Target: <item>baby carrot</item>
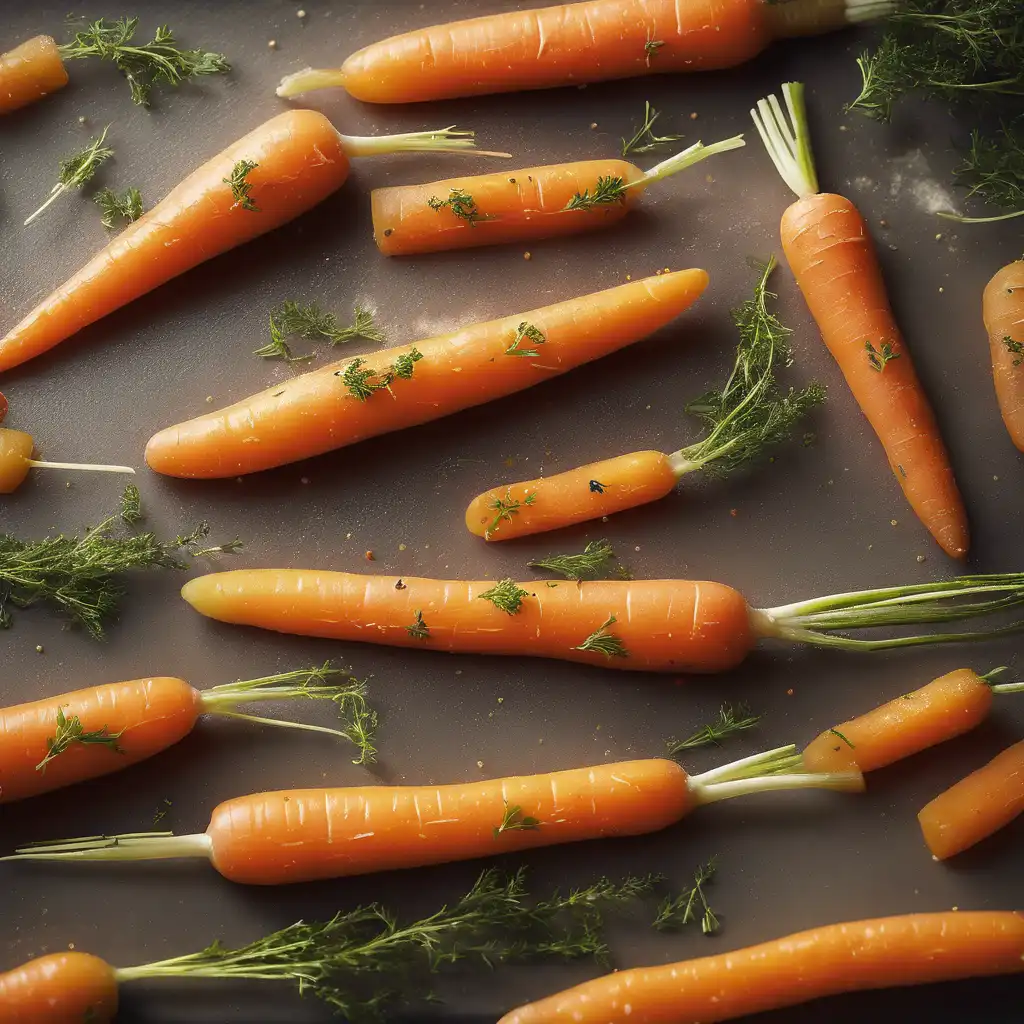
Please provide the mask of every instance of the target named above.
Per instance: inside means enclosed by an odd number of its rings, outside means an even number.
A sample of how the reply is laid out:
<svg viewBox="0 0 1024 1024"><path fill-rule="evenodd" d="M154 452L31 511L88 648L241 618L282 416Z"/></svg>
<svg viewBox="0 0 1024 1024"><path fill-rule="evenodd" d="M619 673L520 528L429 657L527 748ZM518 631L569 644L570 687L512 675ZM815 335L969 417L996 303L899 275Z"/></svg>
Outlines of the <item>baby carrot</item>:
<svg viewBox="0 0 1024 1024"><path fill-rule="evenodd" d="M247 474L308 458L367 438L425 422L517 392L638 341L673 320L699 298L709 281L704 270L688 270L644 279L521 314L476 324L408 346L381 350L372 357L373 371L360 359L346 359L296 377L223 409L161 431L148 442L145 458L152 469L166 475L190 478L221 478Z"/></svg>
<svg viewBox="0 0 1024 1024"><path fill-rule="evenodd" d="M359 100L377 103L404 103L570 85L657 73L731 68L751 59L777 39L820 34L888 13L891 5L877 0L796 0L775 6L756 0L722 0L711 7L699 0L590 0L583 2L495 14L414 30L362 48L336 69L306 69L284 77L276 93L287 98L315 89L340 85Z"/></svg>
<svg viewBox="0 0 1024 1024"><path fill-rule="evenodd" d="M890 307L877 258L864 218L846 197L818 192L801 83L785 83L782 88L790 122L775 96L762 100L751 114L775 167L798 198L783 214L781 230L783 248L792 271L825 341L863 412L881 442L891 467L913 510L946 553L959 559L966 556L970 542L966 513L935 418Z"/></svg>
<svg viewBox="0 0 1024 1024"><path fill-rule="evenodd" d="M749 757L692 777L672 760L656 759L615 763L558 772L442 786L377 786L340 789L313 789L260 793L227 801L215 809L206 833L187 835L159 833L60 841L23 848L4 860L50 860L122 861L206 857L223 877L238 883L271 885L438 864L575 841L649 833L671 826L700 805L760 792L812 788L860 792L864 781L859 771L831 774L805 773L792 745Z"/></svg>
<svg viewBox="0 0 1024 1024"><path fill-rule="evenodd" d="M33 468L134 474L136 470L125 466L72 463L44 461L33 459L34 445L32 436L20 431L0 427L0 494L11 493L19 488Z"/></svg>
<svg viewBox="0 0 1024 1024"><path fill-rule="evenodd" d="M451 129L382 137L353 137L341 135L321 113L298 109L270 119L202 165L157 204L113 239L87 264L32 311L0 341L0 371L10 369L54 347L84 327L199 264L290 221L318 204L346 182L350 158L402 151L467 151L474 143Z"/></svg>
<svg viewBox="0 0 1024 1024"><path fill-rule="evenodd" d="M118 981L115 970L99 957L76 952L60 952L37 958L19 967L0 973L0 1019L9 1024L75 1024L82 1022L105 1024L114 1018L118 1007Z"/></svg>
<svg viewBox="0 0 1024 1024"><path fill-rule="evenodd" d="M1016 447L1024 452L1024 260L1010 263L997 272L988 283L983 293L983 320L989 336L995 388L998 402L1005 425Z"/></svg>
<svg viewBox="0 0 1024 1024"><path fill-rule="evenodd" d="M852 650L873 650L980 638L1019 628L1019 624L991 631L864 639L833 635L835 631L962 620L1024 603L1024 574L965 577L949 581L834 595L770 609L753 609L735 589L707 581L651 580L566 582L454 581L294 569L253 569L209 574L187 582L181 596L203 615L221 621L255 626L279 632L440 651L550 657L628 670L710 672L729 670L741 662L760 638Z"/></svg>
<svg viewBox="0 0 1024 1024"><path fill-rule="evenodd" d="M24 42L12 50L0 55L0 114L8 113L35 102L68 84L68 76L57 45L51 36L39 35Z"/></svg>
<svg viewBox="0 0 1024 1024"><path fill-rule="evenodd" d="M500 1024L552 1024L563 1021L578 1024L709 1024L790 1006L834 994L1024 972L1024 913L987 911L911 914L824 926L735 951L671 964L615 972L514 1010L501 1018Z"/></svg>
<svg viewBox="0 0 1024 1024"><path fill-rule="evenodd" d="M1005 750L984 766L966 777L928 803L917 815L926 842L935 860L944 860L971 847L1007 825L1024 811L1024 740Z"/></svg>

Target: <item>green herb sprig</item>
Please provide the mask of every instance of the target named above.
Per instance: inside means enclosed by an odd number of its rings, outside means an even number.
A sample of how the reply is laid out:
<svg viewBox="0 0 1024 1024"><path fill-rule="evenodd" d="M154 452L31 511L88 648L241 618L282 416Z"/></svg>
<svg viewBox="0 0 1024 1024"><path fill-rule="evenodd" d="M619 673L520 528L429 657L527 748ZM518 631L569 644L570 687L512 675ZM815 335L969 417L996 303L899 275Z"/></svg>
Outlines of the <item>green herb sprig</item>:
<svg viewBox="0 0 1024 1024"><path fill-rule="evenodd" d="M530 596L528 591L521 588L510 578L505 578L493 587L479 595L480 599L491 601L494 606L510 615L518 614L524 599Z"/></svg>
<svg viewBox="0 0 1024 1024"><path fill-rule="evenodd" d="M534 831L539 830L541 823L539 819L531 816L524 815L522 809L519 805L511 805L505 800L502 820L493 830L493 834L496 839L503 833L509 831Z"/></svg>
<svg viewBox="0 0 1024 1024"><path fill-rule="evenodd" d="M422 610L418 609L415 612L415 618L413 623L405 627L408 634L415 639L427 639L430 635L430 630L423 617Z"/></svg>
<svg viewBox="0 0 1024 1024"><path fill-rule="evenodd" d="M26 226L35 220L54 202L65 193L73 189L81 187L93 178L100 166L113 156L114 150L104 144L111 126L107 125L99 136L91 140L83 150L60 161L57 184L52 188L49 198L23 222Z"/></svg>
<svg viewBox="0 0 1024 1024"><path fill-rule="evenodd" d="M900 354L894 350L892 343L888 342L883 342L879 350L875 348L871 341L866 341L864 346L867 353L868 361L872 369L879 373L883 372L887 364L891 361L900 358Z"/></svg>
<svg viewBox="0 0 1024 1024"><path fill-rule="evenodd" d="M574 649L576 650L601 653L608 659L615 657L629 657L629 652L622 640L609 630L617 621L615 614L610 614L603 624Z"/></svg>
<svg viewBox="0 0 1024 1024"><path fill-rule="evenodd" d="M654 151L682 139L681 135L670 134L663 136L655 136L652 130L654 124L661 114L651 106L650 101L645 101L645 108L643 121L640 127L630 139L622 139L621 155L625 157L632 154L640 154Z"/></svg>
<svg viewBox="0 0 1024 1024"><path fill-rule="evenodd" d="M719 930L720 922L708 903L704 888L714 877L717 869L716 857L712 857L706 863L699 865L694 874L694 884L691 890L676 897L666 897L659 909L653 925L660 930L675 930L694 922L700 917L702 933L710 936Z"/></svg>
<svg viewBox="0 0 1024 1024"><path fill-rule="evenodd" d="M587 188L582 193L576 192L565 207L565 211L578 210L590 210L597 206L624 203L627 186L622 177L609 175L610 176L599 176L593 190Z"/></svg>
<svg viewBox="0 0 1024 1024"><path fill-rule="evenodd" d="M461 188L451 188L448 198L443 200L435 196L430 197L427 201L428 206L437 213L446 208L457 218L466 221L471 227L481 220L490 220L495 218L481 213L473 197Z"/></svg>
<svg viewBox="0 0 1024 1024"><path fill-rule="evenodd" d="M590 541L581 554L557 555L528 562L529 567L541 569L556 573L570 580L578 581L598 579L612 576L622 579L632 579L632 574L617 562L617 557L610 543L606 540Z"/></svg>
<svg viewBox="0 0 1024 1024"><path fill-rule="evenodd" d="M47 752L44 758L35 766L36 770L45 773L47 765L74 744L106 746L115 753L124 753L117 742L124 730L111 734L106 726L94 731L86 732L78 715L65 716L63 707L58 707L56 715L56 724L55 735L46 739Z"/></svg>
<svg viewBox="0 0 1024 1024"><path fill-rule="evenodd" d="M506 355L525 357L539 357L539 352L537 348L522 348L523 341L528 341L537 347L546 343L545 335L535 326L525 321L518 325L513 341L505 351Z"/></svg>
<svg viewBox="0 0 1024 1024"><path fill-rule="evenodd" d="M143 212L143 202L141 193L139 189L130 187L121 195L109 188L103 188L93 196L93 200L99 207L102 213L101 222L105 228L111 229L115 227L115 221L119 218L128 223L132 223L140 218Z"/></svg>
<svg viewBox="0 0 1024 1024"><path fill-rule="evenodd" d="M530 493L521 500L511 498L511 491L509 487L504 498L494 498L488 503L487 508L495 513L495 517L485 532L485 536L489 536L498 530L503 520L511 523L520 508L531 506L536 502L536 493Z"/></svg>
<svg viewBox="0 0 1024 1024"><path fill-rule="evenodd" d="M365 401L378 391L386 390L395 397L391 386L396 379L412 379L415 364L424 357L414 346L410 351L397 357L391 367L382 373L367 367L364 359L356 358L342 370L336 372L351 395L361 401Z"/></svg>
<svg viewBox="0 0 1024 1024"><path fill-rule="evenodd" d="M242 159L236 162L232 169L230 176L222 179L225 184L229 185L234 200L233 207L238 207L251 212L260 212L260 208L256 204L251 195L253 185L248 179L248 175L260 165L256 162Z"/></svg>
<svg viewBox="0 0 1024 1024"><path fill-rule="evenodd" d="M725 740L739 733L755 728L760 720L760 716L752 715L746 706L735 708L731 705L723 705L720 709L716 720L699 728L688 737L682 740L671 739L665 744L668 756L673 757L685 751L712 744L719 745Z"/></svg>

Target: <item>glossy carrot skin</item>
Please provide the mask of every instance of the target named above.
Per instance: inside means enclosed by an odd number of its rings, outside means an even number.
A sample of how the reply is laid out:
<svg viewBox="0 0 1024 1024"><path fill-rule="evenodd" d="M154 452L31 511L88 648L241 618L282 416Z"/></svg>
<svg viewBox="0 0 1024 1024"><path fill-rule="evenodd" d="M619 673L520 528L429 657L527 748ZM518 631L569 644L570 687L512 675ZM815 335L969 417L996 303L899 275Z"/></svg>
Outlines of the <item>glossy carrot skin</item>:
<svg viewBox="0 0 1024 1024"><path fill-rule="evenodd" d="M828 772L845 770L856 767L865 772L883 767L975 728L988 714L994 697L991 688L973 669L958 669L934 680L925 686L885 704L855 719L837 725L834 730L827 730L809 744L803 753L805 766L810 771Z"/></svg>
<svg viewBox="0 0 1024 1024"><path fill-rule="evenodd" d="M293 110L270 119L198 168L152 209L118 235L86 265L46 299L0 341L0 370L10 369L54 347L84 327L199 264L294 219L340 188L348 176L349 162L337 132L324 116L311 110ZM236 205L230 186L224 182L239 160L252 160L259 164L248 176L258 213Z"/></svg>
<svg viewBox="0 0 1024 1024"><path fill-rule="evenodd" d="M904 915L825 926L735 951L661 966L618 971L507 1013L498 1024L711 1024L850 991L888 988L1024 971L1024 916L1019 912L947 912Z"/></svg>
<svg viewBox="0 0 1024 1024"><path fill-rule="evenodd" d="M395 430L417 425L524 389L638 341L672 320L697 300L709 281L704 270L688 270L644 279L528 312L466 327L455 332L405 346L381 350L366 357L367 365L381 371L415 347L422 354L410 379L393 382L393 397L383 390L362 402L351 394L339 375L353 360L349 358L292 379L228 407L160 431L147 444L146 459L152 469L166 475L190 478L222 478L246 474L294 462ZM537 358L508 355L520 323L526 321L538 328L546 337Z"/></svg>
<svg viewBox="0 0 1024 1024"><path fill-rule="evenodd" d="M796 8L788 12L754 0L591 0L587 2L500 13L411 31L365 47L344 61L339 82L354 98L373 103L404 103L569 85L665 72L694 71L733 67L753 58L776 38L830 31L846 24L843 6L838 0L812 0L780 6ZM664 42L652 55L645 47L649 40Z"/></svg>
<svg viewBox="0 0 1024 1024"><path fill-rule="evenodd" d="M39 35L24 42L14 49L0 55L0 114L8 113L33 103L68 84L68 76L56 44L51 36Z"/></svg>
<svg viewBox="0 0 1024 1024"><path fill-rule="evenodd" d="M181 740L191 731L202 708L201 695L183 680L169 677L156 677L101 685L0 710L0 804L18 800L112 772L152 756ZM122 733L117 742L120 752L103 745L73 743L46 765L45 771L35 770L48 752L47 739L55 736L57 712L61 708L67 718L77 714L86 733L105 729L109 734Z"/></svg>
<svg viewBox="0 0 1024 1024"><path fill-rule="evenodd" d="M582 466L548 477L495 487L473 499L466 511L465 522L470 532L489 541L501 541L552 530L600 517L658 500L671 492L678 481L668 456L657 451L641 451ZM493 507L496 500L521 502L511 521L503 518L495 524L496 514ZM530 505L521 504L531 495L535 497Z"/></svg>
<svg viewBox="0 0 1024 1024"><path fill-rule="evenodd" d="M927 804L917 815L926 842L935 859L944 860L971 847L1007 825L1024 811L1024 740L1005 750L987 764L960 781Z"/></svg>
<svg viewBox="0 0 1024 1024"><path fill-rule="evenodd" d="M863 217L846 197L829 194L818 194L799 199L783 214L781 232L785 255L825 342L842 371L853 394L883 446L893 472L915 513L948 555L965 558L970 543L966 513L936 421L890 307L875 250ZM880 372L872 367L865 346L869 341L879 352L884 344L891 344L898 357L888 361Z"/></svg>
<svg viewBox="0 0 1024 1024"><path fill-rule="evenodd" d="M271 885L438 864L587 839L642 834L665 828L687 814L694 805L685 772L672 761L653 759L471 783L425 787L389 786L300 790L264 793L226 801L215 809L207 833L212 845L211 860L222 876L239 883ZM505 801L543 822L536 830L509 830L493 835L505 815Z"/></svg>
<svg viewBox="0 0 1024 1024"><path fill-rule="evenodd" d="M114 1018L118 1007L118 986L114 970L104 961L94 956L75 952L62 952L37 958L6 972L0 973L0 1019L6 1024L105 1024Z"/></svg>
<svg viewBox="0 0 1024 1024"><path fill-rule="evenodd" d="M434 182L377 189L371 192L374 240L383 255L407 255L512 242L543 239L597 229L621 220L640 194L640 187L627 190L622 201L594 206L588 210L566 210L574 195L594 190L599 177L619 177L627 184L643 179L643 171L625 160L607 159L526 168ZM449 208L434 210L427 202L432 198L447 199L452 189L460 189L471 195L482 218L471 223L454 215Z"/></svg>
<svg viewBox="0 0 1024 1024"><path fill-rule="evenodd" d="M627 670L717 672L739 665L754 643L750 612L744 598L734 590L718 583L668 580L563 582L533 581L519 584L528 594L515 615L509 615L479 596L494 586L494 581L452 581L307 570L265 569L215 573L193 579L182 588L182 596L200 613L223 622L256 626L285 633L440 651L549 657ZM610 658L599 652L575 650L614 613L618 621L609 630L622 641L630 655ZM430 634L422 639L408 632L420 611Z"/></svg>
<svg viewBox="0 0 1024 1024"><path fill-rule="evenodd" d="M1024 451L1024 354L1012 351L1005 341L1024 343L1024 261L1016 261L1000 269L987 284L983 296L983 318L989 336L995 388L1002 417L1013 442L1019 450Z"/></svg>
<svg viewBox="0 0 1024 1024"><path fill-rule="evenodd" d="M26 433L8 428L0 428L0 494L12 493L23 483L31 468L28 461L33 457L34 443L32 436Z"/></svg>

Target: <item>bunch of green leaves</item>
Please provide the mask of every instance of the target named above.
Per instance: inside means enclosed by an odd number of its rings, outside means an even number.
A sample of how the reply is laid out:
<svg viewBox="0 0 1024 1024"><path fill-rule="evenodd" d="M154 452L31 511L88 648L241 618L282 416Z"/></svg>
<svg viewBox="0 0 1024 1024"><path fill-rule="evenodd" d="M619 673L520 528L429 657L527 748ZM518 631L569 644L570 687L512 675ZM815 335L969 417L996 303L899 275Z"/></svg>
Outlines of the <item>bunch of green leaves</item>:
<svg viewBox="0 0 1024 1024"><path fill-rule="evenodd" d="M654 924L659 930L676 930L696 921L699 915L702 930L705 935L711 935L719 929L720 922L708 903L704 889L705 885L712 880L717 869L716 858L712 857L706 863L699 865L694 874L694 885L690 890L676 897L666 897L659 908Z"/></svg>
<svg viewBox="0 0 1024 1024"><path fill-rule="evenodd" d="M995 135L986 135L977 130L972 131L970 146L956 170L957 182L967 190L967 198L977 196L991 205L1009 210L1006 214L977 218L955 218L969 223L986 222L1024 216L1024 114L1003 125Z"/></svg>
<svg viewBox="0 0 1024 1024"><path fill-rule="evenodd" d="M399 355L388 369L380 371L367 367L364 359L356 358L342 370L336 372L351 395L361 401L367 401L375 392L386 390L394 397L391 385L398 379L407 380L413 377L415 363L424 357L414 346L409 352Z"/></svg>
<svg viewBox="0 0 1024 1024"><path fill-rule="evenodd" d="M294 356L286 340L287 336L299 336L306 339L325 338L333 346L358 338L377 343L383 343L386 339L384 333L375 324L373 313L357 305L354 310L354 317L351 325L342 327L334 313L322 311L315 303L304 304L288 299L270 315L270 342L253 353L263 358L281 358L289 362L301 362L316 358L313 354Z"/></svg>

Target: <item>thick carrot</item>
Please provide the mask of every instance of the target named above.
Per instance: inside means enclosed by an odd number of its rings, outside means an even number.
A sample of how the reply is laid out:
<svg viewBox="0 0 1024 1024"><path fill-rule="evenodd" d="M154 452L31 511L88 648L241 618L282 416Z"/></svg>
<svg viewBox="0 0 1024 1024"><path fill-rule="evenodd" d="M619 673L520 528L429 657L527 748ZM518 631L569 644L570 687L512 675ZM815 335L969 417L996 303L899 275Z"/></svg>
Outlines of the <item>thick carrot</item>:
<svg viewBox="0 0 1024 1024"><path fill-rule="evenodd" d="M987 764L966 777L928 803L917 815L926 843L936 860L944 860L971 847L1007 825L1024 811L1024 740L1003 751Z"/></svg>
<svg viewBox="0 0 1024 1024"><path fill-rule="evenodd" d="M733 67L751 59L776 39L825 33L886 12L889 5L868 0L802 0L774 6L755 0L723 0L712 5L698 0L591 0L584 2L490 15L416 30L375 43L350 56L339 69L305 69L282 79L277 95L294 96L313 89L340 86L363 102L403 103L578 84L664 72L708 70Z"/></svg>
<svg viewBox="0 0 1024 1024"><path fill-rule="evenodd" d="M511 611L492 600L495 581L455 581L293 569L255 569L209 574L187 582L181 596L204 616L226 622L255 626L279 632L440 651L550 657L629 670L715 672L737 666L760 638L853 650L873 650L975 639L1007 629L864 640L835 635L835 631L968 618L1024 603L1024 574L1007 574L836 595L769 609L752 609L736 590L718 583L675 580L594 581L579 583L536 581L510 585L520 597Z"/></svg>
<svg viewBox="0 0 1024 1024"><path fill-rule="evenodd" d="M55 462L33 459L34 443L31 435L20 431L0 427L0 494L12 493L23 483L32 468L134 474L136 470L125 466Z"/></svg>
<svg viewBox="0 0 1024 1024"><path fill-rule="evenodd" d="M1013 442L1019 450L1024 451L1024 260L1012 262L1000 270L988 282L983 295L983 320L989 336L995 388L998 402L1004 422Z"/></svg>
<svg viewBox="0 0 1024 1024"><path fill-rule="evenodd" d="M321 113L298 109L270 119L199 167L152 209L128 227L71 278L50 295L0 341L0 371L9 369L45 352L88 325L204 261L270 231L309 210L343 185L349 172L349 158L398 151L462 151L473 145L449 130L372 138L342 136ZM243 160L256 164L243 178L251 187L250 205L245 205L227 181Z"/></svg>
<svg viewBox="0 0 1024 1024"><path fill-rule="evenodd" d="M824 926L738 950L677 963L615 972L507 1013L498 1024L552 1024L563 1021L578 1024L711 1024L841 993L1024 972L1024 913L987 911L913 914Z"/></svg>
<svg viewBox="0 0 1024 1024"><path fill-rule="evenodd" d="M698 299L709 281L704 270L687 270L641 280L525 313L473 325L408 346L381 350L368 359L375 373L362 369L364 360L347 359L296 377L223 409L160 431L147 444L146 459L151 468L166 475L195 478L232 477L290 463L391 431L418 424L522 390L636 342L671 321ZM369 386L359 379L368 375Z"/></svg>
<svg viewBox="0 0 1024 1024"><path fill-rule="evenodd" d="M782 86L792 128L774 96L760 102L752 116L773 161L798 200L784 212L780 229L786 258L826 344L838 364L856 400L882 444L892 470L913 510L947 554L964 559L970 546L966 513L936 421L892 312L866 222L848 198L819 192L807 127L802 84L789 82Z"/></svg>
<svg viewBox="0 0 1024 1024"><path fill-rule="evenodd" d="M114 969L99 957L75 952L61 952L37 958L6 972L0 972L0 1019L6 1024L81 1024L85 1022L104 1024L114 1018L118 1007L118 984Z"/></svg>
<svg viewBox="0 0 1024 1024"><path fill-rule="evenodd" d="M24 42L12 50L0 55L0 114L8 113L30 104L63 87L68 81L68 76L57 45L51 36L39 35Z"/></svg>
<svg viewBox="0 0 1024 1024"><path fill-rule="evenodd" d="M24 848L6 860L140 860L206 857L225 878L238 883L272 885L431 865L589 839L644 834L669 827L700 805L760 792L813 788L850 792L863 791L863 776L856 771L831 774L805 773L792 745L749 757L696 776L690 776L673 761L658 759L623 762L549 773L441 786L377 786L342 789L313 789L260 793L224 802L215 809L206 833L187 835L155 833L61 841Z"/></svg>

